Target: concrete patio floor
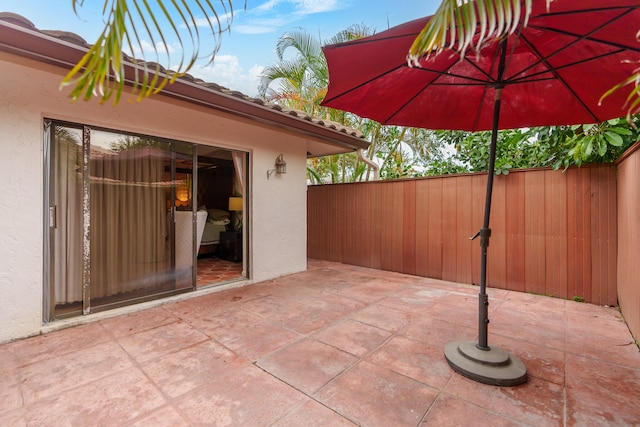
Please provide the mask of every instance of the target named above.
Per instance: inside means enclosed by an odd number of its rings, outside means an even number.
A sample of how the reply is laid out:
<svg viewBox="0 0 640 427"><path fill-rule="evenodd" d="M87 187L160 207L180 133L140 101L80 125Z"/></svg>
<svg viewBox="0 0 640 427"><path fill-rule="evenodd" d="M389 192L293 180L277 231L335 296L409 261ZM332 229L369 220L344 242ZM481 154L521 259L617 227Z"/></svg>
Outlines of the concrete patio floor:
<svg viewBox="0 0 640 427"><path fill-rule="evenodd" d="M490 288L490 342L516 354L528 367L529 379L523 386L502 388L475 383L452 371L443 356L443 345L454 340L475 340L477 332L477 287L327 262L309 260L309 271L245 287L201 296L95 322L0 346L0 426L83 425L188 426L192 425L241 426L474 426L559 426L640 425L640 354L618 310L581 303Z"/></svg>

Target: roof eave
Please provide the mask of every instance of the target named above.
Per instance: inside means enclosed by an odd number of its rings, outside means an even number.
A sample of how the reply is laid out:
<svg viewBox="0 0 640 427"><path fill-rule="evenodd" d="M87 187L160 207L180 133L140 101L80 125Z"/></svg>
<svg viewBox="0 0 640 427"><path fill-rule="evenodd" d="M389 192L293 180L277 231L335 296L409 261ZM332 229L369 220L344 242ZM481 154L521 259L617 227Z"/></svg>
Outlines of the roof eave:
<svg viewBox="0 0 640 427"><path fill-rule="evenodd" d="M160 94L262 123L279 127L334 146L338 148L337 152L344 152L367 148L370 143L354 133L349 133L346 128L339 129L333 124L326 125L322 121L292 110L285 110L276 105L267 106L216 90L186 78L181 78L171 85L167 85ZM88 46L83 46L54 37L42 32L0 20L0 50L20 56L67 69L71 69L88 50ZM130 71L135 72L137 66L128 61L126 65ZM304 116L299 118L298 113Z"/></svg>

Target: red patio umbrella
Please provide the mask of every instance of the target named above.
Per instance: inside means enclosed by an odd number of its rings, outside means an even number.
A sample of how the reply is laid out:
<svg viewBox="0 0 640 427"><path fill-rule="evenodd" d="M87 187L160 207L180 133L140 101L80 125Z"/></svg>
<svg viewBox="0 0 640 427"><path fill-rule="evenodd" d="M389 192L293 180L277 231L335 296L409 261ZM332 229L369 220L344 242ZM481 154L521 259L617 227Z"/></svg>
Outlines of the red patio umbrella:
<svg viewBox="0 0 640 427"><path fill-rule="evenodd" d="M526 381L526 369L521 361L500 349L488 346L488 298L486 292L486 259L491 231L489 225L497 135L497 129L594 123L625 115L625 94L615 93L599 103L602 95L611 87L629 77L640 64L640 45L636 37L640 24L640 0L554 0L548 10L545 0L534 0L528 25L503 39L486 43L479 53L468 51L463 58L453 49L419 60L419 66L408 66L407 55L411 45L430 17L414 20L367 38L323 47L329 70L329 88L322 105L358 114L381 123L424 128L475 131L492 130L484 221L476 237L480 236L481 260L479 304L479 342L453 342L445 347L445 357L455 370L477 381L499 385L516 385Z"/></svg>

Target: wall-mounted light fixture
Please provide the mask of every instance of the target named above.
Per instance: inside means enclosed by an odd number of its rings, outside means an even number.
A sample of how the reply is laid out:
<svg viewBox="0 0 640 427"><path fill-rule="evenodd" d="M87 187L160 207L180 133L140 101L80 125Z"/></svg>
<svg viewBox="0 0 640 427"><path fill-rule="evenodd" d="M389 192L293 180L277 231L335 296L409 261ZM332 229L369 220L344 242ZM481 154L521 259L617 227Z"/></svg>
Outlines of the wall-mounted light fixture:
<svg viewBox="0 0 640 427"><path fill-rule="evenodd" d="M276 159L275 165L275 169L271 169L267 171L267 178L269 179L273 173L280 174L285 174L286 172L286 164L287 164L283 157L283 154L279 154L277 158Z"/></svg>

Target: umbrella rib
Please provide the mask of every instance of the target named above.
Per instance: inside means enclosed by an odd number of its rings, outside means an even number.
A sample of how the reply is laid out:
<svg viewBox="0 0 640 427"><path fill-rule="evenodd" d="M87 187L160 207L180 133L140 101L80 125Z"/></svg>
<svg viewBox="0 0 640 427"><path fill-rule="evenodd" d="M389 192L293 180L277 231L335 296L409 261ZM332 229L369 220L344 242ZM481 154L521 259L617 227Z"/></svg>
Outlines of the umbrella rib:
<svg viewBox="0 0 640 427"><path fill-rule="evenodd" d="M624 49L618 49L618 50L601 54L599 55L566 64L560 66L554 67L554 70L561 70L579 65L600 59L609 56L615 55L624 52ZM551 77L537 78L536 77L546 74L550 71L548 70L541 71L531 74L517 78L512 78L508 80L508 84L524 83L535 82L555 79ZM527 69L522 71L523 72L531 68L532 67L527 67ZM543 61L541 61L535 64L538 65Z"/></svg>
<svg viewBox="0 0 640 427"><path fill-rule="evenodd" d="M626 50L640 51L640 48L632 48L618 43L608 42L603 40L592 38L590 36L617 21L627 14L632 12L632 10L626 10L625 12L613 18L589 32L583 35L573 33L566 31L537 25L533 24L529 24L528 28L536 29L540 30L553 32L575 38L576 39L564 46L560 49L545 57L536 52L541 60L519 71L518 74L524 73L542 63L548 66L547 60L563 52L578 43L584 40L587 40ZM531 43L527 40L526 43L533 48ZM509 78L509 80L514 79L517 74ZM527 38L522 34L522 40Z"/></svg>
<svg viewBox="0 0 640 427"><path fill-rule="evenodd" d="M522 39L538 57L543 65L547 67L549 72L553 74L557 80L561 83L574 98L592 118L595 123L599 121L596 115L587 106L571 87L567 83L557 72L557 69L554 69L547 61L548 58L543 58L539 51L529 42L527 38L523 36Z"/></svg>
<svg viewBox="0 0 640 427"><path fill-rule="evenodd" d="M402 64L375 76L361 83L356 86L350 88L350 89L330 98L326 98L321 102L324 104L332 102L337 99L358 89L372 82L401 68L407 65Z"/></svg>
<svg viewBox="0 0 640 427"><path fill-rule="evenodd" d="M640 8L640 6L608 6L606 7L602 7L573 10L564 11L548 12L542 13L536 16L537 17L563 16L568 15L577 15L585 13L595 13L614 10L634 10Z"/></svg>
<svg viewBox="0 0 640 427"><path fill-rule="evenodd" d="M614 42L592 37L588 35L582 35L570 32L565 30L537 25L533 24L534 25L529 25L529 28L537 29L545 31L554 32L558 34L564 35L577 38L570 44L574 44L581 41L586 40L605 45L617 48L622 49L638 52L640 52L640 47L636 47L619 43ZM589 33L592 34L611 24L615 22L618 18L615 19ZM557 52L561 52L568 47L565 47Z"/></svg>

